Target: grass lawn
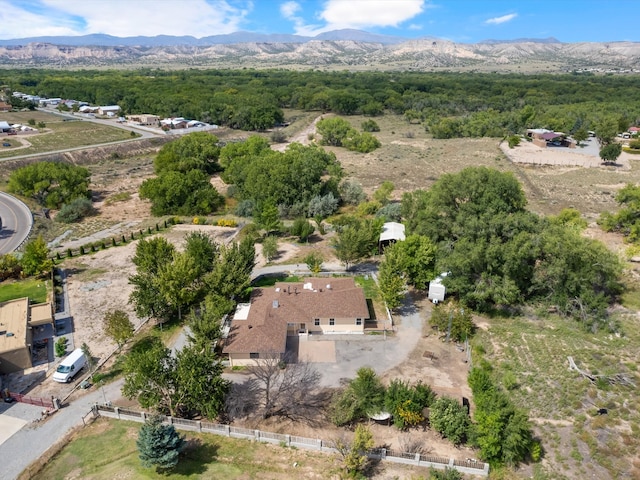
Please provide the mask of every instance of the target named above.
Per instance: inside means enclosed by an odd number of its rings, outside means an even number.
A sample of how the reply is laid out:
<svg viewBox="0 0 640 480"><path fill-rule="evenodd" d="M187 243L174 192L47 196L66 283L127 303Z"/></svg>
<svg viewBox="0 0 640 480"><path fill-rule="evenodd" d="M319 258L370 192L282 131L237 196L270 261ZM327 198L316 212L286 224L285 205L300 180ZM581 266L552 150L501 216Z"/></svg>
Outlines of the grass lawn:
<svg viewBox="0 0 640 480"><path fill-rule="evenodd" d="M47 280L28 279L24 280L11 282L7 281L0 283L0 302L3 302L19 298L28 297L34 303L41 303L47 301L47 289L50 282Z"/></svg>
<svg viewBox="0 0 640 480"><path fill-rule="evenodd" d="M56 115L39 112L21 112L8 114L4 119L11 123L27 123L30 118L46 123L46 128L40 133L32 135L14 137L15 143L20 142L24 145L31 144L25 148L16 149L10 148L0 150L0 158L22 155L42 153L64 149L123 140L132 138L130 132L119 128L107 126L87 121L63 121L63 118Z"/></svg>
<svg viewBox="0 0 640 480"><path fill-rule="evenodd" d="M48 479L79 478L95 480L121 478L176 479L268 479L319 478L317 472L324 472L322 478L329 478L339 470L338 456L265 444L213 435L180 432L189 441L175 470L167 474L159 475L152 469L142 467L135 444L141 424L115 420L99 419L84 429L49 462L41 472L30 478L35 479ZM297 462L296 473L292 472L294 462Z"/></svg>

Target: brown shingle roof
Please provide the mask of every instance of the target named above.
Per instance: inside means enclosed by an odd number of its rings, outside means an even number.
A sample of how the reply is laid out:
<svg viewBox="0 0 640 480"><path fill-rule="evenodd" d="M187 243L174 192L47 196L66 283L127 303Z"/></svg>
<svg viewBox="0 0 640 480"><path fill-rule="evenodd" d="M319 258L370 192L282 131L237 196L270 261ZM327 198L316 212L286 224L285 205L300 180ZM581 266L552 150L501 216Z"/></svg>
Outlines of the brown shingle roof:
<svg viewBox="0 0 640 480"><path fill-rule="evenodd" d="M285 352L287 323L310 323L315 318L368 318L369 314L363 289L355 285L353 278L310 278L302 283L276 283L275 287L257 288L252 292L251 305L247 320L233 320L223 353Z"/></svg>

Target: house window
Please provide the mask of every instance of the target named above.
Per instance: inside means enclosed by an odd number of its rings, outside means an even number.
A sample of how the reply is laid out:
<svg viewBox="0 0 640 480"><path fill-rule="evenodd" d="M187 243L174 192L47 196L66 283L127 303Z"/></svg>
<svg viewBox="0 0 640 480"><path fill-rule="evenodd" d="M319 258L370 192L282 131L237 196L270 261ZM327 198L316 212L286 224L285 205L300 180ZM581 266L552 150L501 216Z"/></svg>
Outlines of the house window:
<svg viewBox="0 0 640 480"><path fill-rule="evenodd" d="M356 318L356 325L362 325L362 318Z"/></svg>
<svg viewBox="0 0 640 480"><path fill-rule="evenodd" d="M318 318L314 319L314 324L315 326L319 326L320 324L320 320L321 319Z"/></svg>
<svg viewBox="0 0 640 480"><path fill-rule="evenodd" d="M329 325L333 326L334 324L335 326L335 320L334 318L330 318L329 321Z"/></svg>
<svg viewBox="0 0 640 480"><path fill-rule="evenodd" d="M259 359L259 353L250 353L250 359Z"/></svg>

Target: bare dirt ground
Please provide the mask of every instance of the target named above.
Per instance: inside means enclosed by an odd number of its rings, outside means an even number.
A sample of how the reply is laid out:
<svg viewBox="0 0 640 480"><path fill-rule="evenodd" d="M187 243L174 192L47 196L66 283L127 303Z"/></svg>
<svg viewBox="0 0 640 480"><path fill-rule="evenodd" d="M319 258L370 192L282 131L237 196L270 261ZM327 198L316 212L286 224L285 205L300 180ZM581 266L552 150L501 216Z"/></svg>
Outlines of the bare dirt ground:
<svg viewBox="0 0 640 480"><path fill-rule="evenodd" d="M603 161L598 157L583 153L577 148L573 149L569 148L544 148L525 141L513 148L509 148L507 142L500 142L500 148L505 155L514 163L522 163L536 165L545 165L562 167L575 166L586 168L598 168L603 167ZM623 151L617 162L616 167L620 170L630 170L631 166L630 161L631 155Z"/></svg>

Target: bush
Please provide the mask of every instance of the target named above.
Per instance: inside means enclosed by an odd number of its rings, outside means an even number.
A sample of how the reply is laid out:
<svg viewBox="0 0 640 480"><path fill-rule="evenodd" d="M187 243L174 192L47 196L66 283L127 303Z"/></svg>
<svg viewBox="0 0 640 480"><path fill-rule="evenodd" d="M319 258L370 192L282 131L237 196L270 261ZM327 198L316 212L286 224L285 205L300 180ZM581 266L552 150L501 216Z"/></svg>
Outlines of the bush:
<svg viewBox="0 0 640 480"><path fill-rule="evenodd" d="M325 218L334 213L338 208L338 201L331 192L324 196L316 195L310 201L308 207L308 215L311 217L320 217Z"/></svg>
<svg viewBox="0 0 640 480"><path fill-rule="evenodd" d="M361 185L357 183L349 181L344 181L339 187L339 192L343 203L351 205L357 205L364 201L366 197Z"/></svg>
<svg viewBox="0 0 640 480"><path fill-rule="evenodd" d="M509 148L513 148L518 145L519 145L521 139L519 135L512 135L508 137L508 144Z"/></svg>
<svg viewBox="0 0 640 480"><path fill-rule="evenodd" d="M94 215L96 211L92 204L91 200L87 198L79 197L64 205L55 218L56 221L64 223L72 223L77 222L88 216Z"/></svg>
<svg viewBox="0 0 640 480"><path fill-rule="evenodd" d="M242 217L252 217L254 213L255 205L254 201L250 199L240 201L236 207L235 212L236 215Z"/></svg>
<svg viewBox="0 0 640 480"><path fill-rule="evenodd" d="M379 132L380 128L377 123L374 120L370 119L363 122L362 121L361 127L364 132Z"/></svg>
<svg viewBox="0 0 640 480"><path fill-rule="evenodd" d="M14 255L10 254L0 255L0 281L10 278L19 278L22 268L18 259Z"/></svg>
<svg viewBox="0 0 640 480"><path fill-rule="evenodd" d="M55 354L57 357L61 357L65 355L66 354L67 346L68 341L66 337L61 337L56 341L55 346Z"/></svg>
<svg viewBox="0 0 640 480"><path fill-rule="evenodd" d="M401 219L401 203L389 203L376 212L376 217L383 217L385 220L385 222L399 222Z"/></svg>
<svg viewBox="0 0 640 480"><path fill-rule="evenodd" d="M224 219L219 219L216 224L217 226L222 227L235 227L237 226L237 222L233 219L226 219L222 218Z"/></svg>
<svg viewBox="0 0 640 480"><path fill-rule="evenodd" d="M194 217L192 221L193 224L196 225L205 225L207 224L207 220L206 217Z"/></svg>
<svg viewBox="0 0 640 480"><path fill-rule="evenodd" d="M355 132L348 138L344 139L342 143L348 150L355 151L362 153L368 153L373 151L381 146L380 141L374 136L367 132L363 132L362 134Z"/></svg>
<svg viewBox="0 0 640 480"><path fill-rule="evenodd" d="M287 136L283 131L279 130L274 130L271 134L270 136L270 140L274 143L285 143L287 140Z"/></svg>

